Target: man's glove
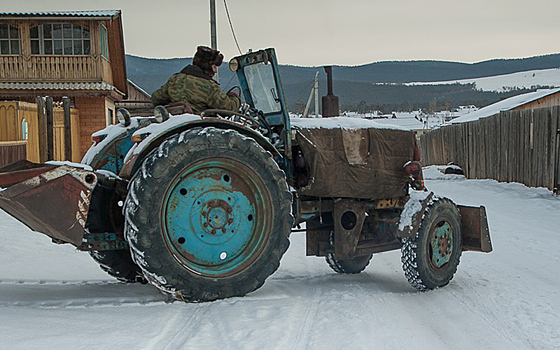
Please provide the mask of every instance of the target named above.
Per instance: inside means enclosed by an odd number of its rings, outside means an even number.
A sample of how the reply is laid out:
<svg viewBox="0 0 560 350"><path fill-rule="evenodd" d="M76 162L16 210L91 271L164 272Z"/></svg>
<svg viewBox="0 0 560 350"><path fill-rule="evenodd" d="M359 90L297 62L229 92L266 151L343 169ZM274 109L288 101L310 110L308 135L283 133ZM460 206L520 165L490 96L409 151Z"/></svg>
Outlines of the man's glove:
<svg viewBox="0 0 560 350"><path fill-rule="evenodd" d="M235 92L233 91L231 91L226 94L229 96L234 96L238 99L240 100L240 99L239 95Z"/></svg>

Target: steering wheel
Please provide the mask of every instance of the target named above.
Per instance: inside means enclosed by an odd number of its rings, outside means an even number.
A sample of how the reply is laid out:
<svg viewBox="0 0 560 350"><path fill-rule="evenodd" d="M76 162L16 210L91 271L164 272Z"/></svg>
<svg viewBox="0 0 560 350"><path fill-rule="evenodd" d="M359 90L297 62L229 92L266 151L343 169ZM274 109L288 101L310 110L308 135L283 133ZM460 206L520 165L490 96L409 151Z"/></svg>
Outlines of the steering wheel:
<svg viewBox="0 0 560 350"><path fill-rule="evenodd" d="M240 98L241 96L241 90L240 86L234 86L230 88L226 93L227 94L232 93L230 92L235 92ZM236 90L238 91L235 91Z"/></svg>

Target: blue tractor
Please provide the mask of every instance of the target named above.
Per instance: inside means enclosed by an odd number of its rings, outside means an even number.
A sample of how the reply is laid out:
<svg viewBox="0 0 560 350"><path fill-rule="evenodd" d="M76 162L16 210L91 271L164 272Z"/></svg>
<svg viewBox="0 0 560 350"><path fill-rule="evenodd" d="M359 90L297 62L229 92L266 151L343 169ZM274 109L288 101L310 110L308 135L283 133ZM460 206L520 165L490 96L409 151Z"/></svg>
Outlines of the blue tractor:
<svg viewBox="0 0 560 350"><path fill-rule="evenodd" d="M0 169L0 207L34 230L48 235L56 243L69 243L89 253L109 274L123 281L149 283L176 299L187 301L207 301L244 295L257 289L277 270L293 230L305 231L307 255L324 257L331 268L338 273L358 273L365 269L375 253L401 249L404 273L412 286L422 291L447 285L456 271L463 250L488 252L492 250L484 207L457 206L448 198L440 198L425 190L416 139L412 132L379 126L373 121L350 118L289 118L274 49L265 49L233 58L229 65L239 79L239 88L245 102L239 112L208 110L199 115L174 112L160 105L151 117L133 117L125 110L118 110L119 122L92 135L94 143L80 164L37 164L21 161Z"/></svg>

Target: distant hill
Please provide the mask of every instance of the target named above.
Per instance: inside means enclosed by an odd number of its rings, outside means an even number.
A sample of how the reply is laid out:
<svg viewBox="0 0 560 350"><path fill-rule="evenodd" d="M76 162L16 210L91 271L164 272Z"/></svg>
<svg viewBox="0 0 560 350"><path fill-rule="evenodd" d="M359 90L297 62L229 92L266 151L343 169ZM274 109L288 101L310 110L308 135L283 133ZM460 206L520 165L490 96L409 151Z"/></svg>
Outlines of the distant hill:
<svg viewBox="0 0 560 350"><path fill-rule="evenodd" d="M426 107L430 101L435 101L437 105L452 107L465 104L474 104L480 107L506 97L528 91L527 89L505 92L477 91L474 84L458 85L441 85L407 86L399 83L462 80L494 76L526 71L556 68L560 67L560 53L520 59L497 59L472 64L466 63L438 61L405 61L379 62L356 66L333 66L334 93L340 97L341 109L349 109L356 110L361 103L361 108L382 109L419 108ZM192 62L192 58L152 59L127 55L127 69L128 77L147 91L151 93L165 83L168 77ZM320 71L321 96L326 93L324 70L320 67L305 67L286 65L280 65L280 71L290 110L298 112L308 98L315 72ZM238 83L225 63L219 71L221 85L224 90Z"/></svg>

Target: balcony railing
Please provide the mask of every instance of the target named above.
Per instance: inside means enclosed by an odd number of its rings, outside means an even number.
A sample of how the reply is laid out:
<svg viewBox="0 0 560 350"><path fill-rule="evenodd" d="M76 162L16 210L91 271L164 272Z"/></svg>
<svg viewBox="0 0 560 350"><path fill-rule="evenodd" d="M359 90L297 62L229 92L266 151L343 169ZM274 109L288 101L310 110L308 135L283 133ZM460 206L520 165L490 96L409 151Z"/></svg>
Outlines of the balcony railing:
<svg viewBox="0 0 560 350"><path fill-rule="evenodd" d="M101 59L90 56L57 56L33 55L29 57L19 56L0 56L0 81L9 82L37 81L46 82L54 81L59 82L109 81L110 77L104 76Z"/></svg>

